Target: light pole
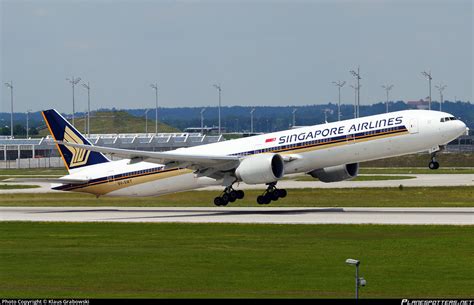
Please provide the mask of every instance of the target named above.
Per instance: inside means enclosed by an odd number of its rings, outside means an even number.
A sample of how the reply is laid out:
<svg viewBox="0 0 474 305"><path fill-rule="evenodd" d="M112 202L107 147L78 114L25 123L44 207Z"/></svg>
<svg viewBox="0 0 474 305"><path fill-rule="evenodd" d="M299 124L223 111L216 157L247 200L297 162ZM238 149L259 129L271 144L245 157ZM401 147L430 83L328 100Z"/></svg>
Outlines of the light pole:
<svg viewBox="0 0 474 305"><path fill-rule="evenodd" d="M292 127L293 129L295 125L296 127L296 116L297 108L294 108L292 112L293 117L292 120L293 120L292 123Z"/></svg>
<svg viewBox="0 0 474 305"><path fill-rule="evenodd" d="M389 111L389 92L393 87L393 85L391 84L389 85L384 85L380 86L384 89L385 89L386 93L386 113L390 112Z"/></svg>
<svg viewBox="0 0 474 305"><path fill-rule="evenodd" d="M150 110L151 109L146 109L145 112L145 132L147 137L148 135L148 126L147 119L147 115Z"/></svg>
<svg viewBox="0 0 474 305"><path fill-rule="evenodd" d="M431 82L432 80L431 71L429 72L423 71L422 74L424 76L429 80L429 110L431 110L431 104L432 100L431 93Z"/></svg>
<svg viewBox="0 0 474 305"><path fill-rule="evenodd" d="M156 108L155 113L155 134L159 133L158 132L158 88L157 83L155 83L150 85L155 91L155 104Z"/></svg>
<svg viewBox="0 0 474 305"><path fill-rule="evenodd" d="M255 108L253 108L253 110L252 108L250 112L251 118L251 134L253 134L254 128L254 118L253 113L255 112Z"/></svg>
<svg viewBox="0 0 474 305"><path fill-rule="evenodd" d="M220 84L216 84L212 85L218 90L219 103L218 108L218 125L219 135L221 135L221 92L222 90Z"/></svg>
<svg viewBox="0 0 474 305"><path fill-rule="evenodd" d="M30 108L28 111L27 109L26 116L26 137L28 140L29 136L29 113L31 112Z"/></svg>
<svg viewBox="0 0 474 305"><path fill-rule="evenodd" d="M88 137L87 132L87 121L86 116L84 116L84 135L85 133L87 138ZM87 112L87 109L85 110L84 111L85 115Z"/></svg>
<svg viewBox="0 0 474 305"><path fill-rule="evenodd" d="M356 291L355 289L356 295L356 300L358 300L359 292L359 287L362 286L362 287L366 286L366 281L365 279L361 277L359 279L359 269L360 261L358 260L352 259L350 258L346 260L346 264L352 265L356 267L355 282Z"/></svg>
<svg viewBox="0 0 474 305"><path fill-rule="evenodd" d="M357 72L353 71L355 70L351 70L350 72L355 78L356 76L357 82L357 102L356 117L359 117L360 101L360 78L361 80L360 73L360 68L358 65Z"/></svg>
<svg viewBox="0 0 474 305"><path fill-rule="evenodd" d="M444 90L447 86L440 83L439 85L435 85L435 86L438 90L440 94L440 104L439 111L443 110L442 109L443 97L443 92Z"/></svg>
<svg viewBox="0 0 474 305"><path fill-rule="evenodd" d="M204 127L204 115L203 115L206 109L204 107L203 110L202 108L200 112L201 126L201 135L204 135L203 129Z"/></svg>
<svg viewBox="0 0 474 305"><path fill-rule="evenodd" d="M88 102L87 119L87 137L90 137L90 85L88 81L87 84L83 83L82 86L87 90L88 94Z"/></svg>
<svg viewBox="0 0 474 305"><path fill-rule="evenodd" d="M354 118L357 118L358 117L357 112L357 95L359 88L359 86L350 85L354 90Z"/></svg>
<svg viewBox="0 0 474 305"><path fill-rule="evenodd" d="M10 88L11 102L11 121L10 125L11 133L11 138L13 138L13 83L11 80L10 83L6 82L5 85L6 86L9 88Z"/></svg>
<svg viewBox="0 0 474 305"><path fill-rule="evenodd" d="M332 83L336 85L338 88L338 121L342 120L341 119L341 112L340 108L341 102L341 88L347 83L344 81L333 81Z"/></svg>
<svg viewBox="0 0 474 305"><path fill-rule="evenodd" d="M74 92L75 86L76 85L81 81L81 78L80 77L76 78L74 76L71 78L66 78L67 81L71 83L72 89L72 101L73 105L72 120L72 124L74 127L75 119L75 96Z"/></svg>

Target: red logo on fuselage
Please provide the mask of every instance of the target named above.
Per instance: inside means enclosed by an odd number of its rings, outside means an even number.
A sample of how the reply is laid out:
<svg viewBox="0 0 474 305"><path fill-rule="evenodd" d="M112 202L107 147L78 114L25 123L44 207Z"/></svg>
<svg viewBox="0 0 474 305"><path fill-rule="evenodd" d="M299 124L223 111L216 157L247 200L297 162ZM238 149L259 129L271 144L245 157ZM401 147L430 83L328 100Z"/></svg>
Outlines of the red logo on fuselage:
<svg viewBox="0 0 474 305"><path fill-rule="evenodd" d="M273 142L276 141L276 138L269 138L265 140L265 143Z"/></svg>

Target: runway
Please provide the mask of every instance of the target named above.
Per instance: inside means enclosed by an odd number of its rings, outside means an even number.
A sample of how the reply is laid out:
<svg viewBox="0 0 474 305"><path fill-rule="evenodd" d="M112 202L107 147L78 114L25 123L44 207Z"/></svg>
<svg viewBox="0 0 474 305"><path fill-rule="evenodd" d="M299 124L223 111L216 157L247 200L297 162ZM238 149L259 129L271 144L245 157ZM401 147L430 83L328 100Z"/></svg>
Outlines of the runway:
<svg viewBox="0 0 474 305"><path fill-rule="evenodd" d="M128 222L167 223L171 222L184 223L244 223L273 224L386 224L409 225L474 225L474 208L352 208L341 207L335 208L331 207L325 208L281 208L263 207L247 208L227 207L201 208L195 207L191 208L175 207L161 208L139 207L0 207L0 221L50 221L73 222Z"/></svg>

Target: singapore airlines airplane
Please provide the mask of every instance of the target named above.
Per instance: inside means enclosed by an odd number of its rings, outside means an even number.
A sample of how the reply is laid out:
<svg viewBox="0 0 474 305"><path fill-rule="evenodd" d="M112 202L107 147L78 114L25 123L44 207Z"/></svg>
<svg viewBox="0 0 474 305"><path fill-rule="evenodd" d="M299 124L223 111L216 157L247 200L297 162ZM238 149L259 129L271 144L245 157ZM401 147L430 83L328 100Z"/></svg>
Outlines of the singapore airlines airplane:
<svg viewBox="0 0 474 305"><path fill-rule="evenodd" d="M155 196L214 185L223 185L224 191L213 200L215 205L222 206L244 197L244 191L232 188L240 182L251 184L268 184L268 189L256 199L259 204L266 204L287 196L286 190L276 188L277 182L287 174L306 173L323 182L334 182L350 179L357 176L360 162L426 151L431 152L430 170L440 167L434 155L448 143L467 132L466 124L447 113L422 110L407 110L305 127L188 148L182 148L166 152L140 151L94 146L55 110L47 110L42 112L45 121L70 174L57 179L40 179L33 180L52 183L55 190L90 193L98 196ZM111 161L104 154L114 155L124 159L116 161ZM33 179L15 179L15 181L30 181Z"/></svg>

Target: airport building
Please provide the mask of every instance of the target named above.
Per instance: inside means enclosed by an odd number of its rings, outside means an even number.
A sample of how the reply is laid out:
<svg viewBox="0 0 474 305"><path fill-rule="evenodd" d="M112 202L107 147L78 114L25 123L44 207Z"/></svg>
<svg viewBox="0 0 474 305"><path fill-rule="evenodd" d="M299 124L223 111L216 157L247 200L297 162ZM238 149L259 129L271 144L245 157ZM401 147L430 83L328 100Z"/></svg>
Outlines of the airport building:
<svg viewBox="0 0 474 305"><path fill-rule="evenodd" d="M159 134L93 134L88 138L91 143L98 146L113 147L125 149L152 151L167 151L179 148L188 147L218 142L223 140L223 137L218 135L202 135L199 133L161 133ZM63 166L60 156L53 139L51 136L40 138L18 139L12 139L9 137L0 137L0 168L24 168L47 167L61 167Z"/></svg>

